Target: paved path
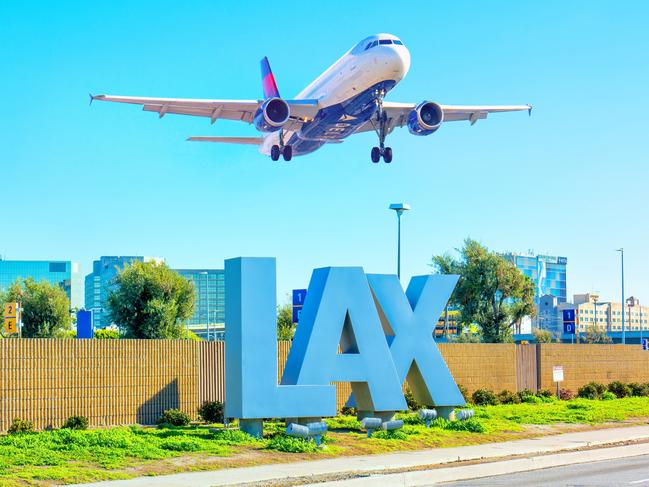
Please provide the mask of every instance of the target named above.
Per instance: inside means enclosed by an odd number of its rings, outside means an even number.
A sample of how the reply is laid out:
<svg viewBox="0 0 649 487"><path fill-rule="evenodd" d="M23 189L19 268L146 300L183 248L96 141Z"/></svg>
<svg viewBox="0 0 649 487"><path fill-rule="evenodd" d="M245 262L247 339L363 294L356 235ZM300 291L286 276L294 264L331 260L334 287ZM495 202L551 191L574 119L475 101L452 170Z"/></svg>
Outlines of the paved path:
<svg viewBox="0 0 649 487"><path fill-rule="evenodd" d="M196 472L154 477L143 477L129 480L105 482L84 485L119 487L175 486L209 487L219 485L236 485L244 483L354 472L376 473L386 470L405 469L463 461L504 457L514 455L530 455L542 453L566 451L584 447L619 443L626 441L649 440L649 425L640 426L586 431L481 445L364 456L348 457L283 464L268 465L203 472ZM446 480L474 478L479 475L472 477L450 477ZM377 485L378 476L373 476L374 483L365 485ZM495 475L508 472L486 473L486 475ZM465 467L455 470L464 471L471 467ZM385 480L389 480L389 475L382 475ZM578 451L577 457L585 453Z"/></svg>

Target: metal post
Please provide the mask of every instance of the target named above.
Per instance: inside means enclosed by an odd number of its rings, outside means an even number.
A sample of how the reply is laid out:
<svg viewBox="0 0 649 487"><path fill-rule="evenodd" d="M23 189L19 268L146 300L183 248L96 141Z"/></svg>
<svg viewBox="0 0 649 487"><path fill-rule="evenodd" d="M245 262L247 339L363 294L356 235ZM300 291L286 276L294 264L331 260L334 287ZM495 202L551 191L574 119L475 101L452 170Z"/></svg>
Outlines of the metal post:
<svg viewBox="0 0 649 487"><path fill-rule="evenodd" d="M210 339L210 310L209 303L210 299L209 286L209 274L210 273L206 274L206 284L207 306L207 340L209 343Z"/></svg>
<svg viewBox="0 0 649 487"><path fill-rule="evenodd" d="M400 278L400 268L401 268L400 264L401 242L401 212L397 212L398 222L398 246L397 267L397 273L399 280Z"/></svg>
<svg viewBox="0 0 649 487"><path fill-rule="evenodd" d="M640 344L642 344L643 334L643 330L642 311L642 307L640 304L639 299L638 301L639 311L640 331Z"/></svg>
<svg viewBox="0 0 649 487"><path fill-rule="evenodd" d="M621 282L622 304L622 344L626 344L625 329L625 313L624 306L625 302L624 281L624 250L622 247L619 251L621 252Z"/></svg>

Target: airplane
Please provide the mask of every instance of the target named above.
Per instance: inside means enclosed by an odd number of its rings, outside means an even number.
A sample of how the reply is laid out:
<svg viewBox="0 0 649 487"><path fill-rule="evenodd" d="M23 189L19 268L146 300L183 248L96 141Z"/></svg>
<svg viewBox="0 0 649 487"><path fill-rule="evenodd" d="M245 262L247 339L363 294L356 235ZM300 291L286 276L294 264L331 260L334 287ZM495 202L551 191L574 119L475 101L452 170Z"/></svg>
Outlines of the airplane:
<svg viewBox="0 0 649 487"><path fill-rule="evenodd" d="M392 148L385 146L386 137L396 128L406 126L412 135L426 136L436 132L445 121L469 121L471 125L491 113L527 110L531 115L532 105L479 106L445 105L426 100L419 103L401 103L386 101L384 96L408 74L410 66L410 52L399 38L390 34L376 34L368 37L359 42L294 98L286 99L281 97L267 57L261 60L263 99L245 100L154 98L105 95L90 95L90 103L95 100L142 105L144 111L157 112L161 118L167 114L191 115L209 118L212 124L221 119L242 121L254 125L261 135L254 137L196 136L186 139L192 141L257 145L261 153L278 162L281 155L286 162L293 157L310 153L329 143L340 143L350 135L371 131L377 134L378 146L372 147L370 155L373 163L378 163L382 157L385 163L391 163L393 156Z"/></svg>

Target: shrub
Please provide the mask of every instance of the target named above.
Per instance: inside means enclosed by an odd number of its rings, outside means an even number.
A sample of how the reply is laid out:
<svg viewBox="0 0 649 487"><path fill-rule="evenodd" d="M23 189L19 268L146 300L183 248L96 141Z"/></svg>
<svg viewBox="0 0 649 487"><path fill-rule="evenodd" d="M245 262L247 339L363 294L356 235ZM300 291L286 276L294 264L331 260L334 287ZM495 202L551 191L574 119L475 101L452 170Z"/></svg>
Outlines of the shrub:
<svg viewBox="0 0 649 487"><path fill-rule="evenodd" d="M421 406L417 401L415 398L414 393L409 389L411 388L407 388L404 394L408 408L411 411L415 411L420 410Z"/></svg>
<svg viewBox="0 0 649 487"><path fill-rule="evenodd" d="M34 425L32 421L19 419L20 418L14 418L8 430L8 434L14 434L29 433L34 431Z"/></svg>
<svg viewBox="0 0 649 487"><path fill-rule="evenodd" d="M214 431L214 440L227 445L232 445L253 443L259 441L256 438L240 430L236 429L222 429Z"/></svg>
<svg viewBox="0 0 649 487"><path fill-rule="evenodd" d="M119 331L112 329L99 329L94 331L94 338L97 339L118 339L120 338Z"/></svg>
<svg viewBox="0 0 649 487"><path fill-rule="evenodd" d="M607 390L606 386L600 383L595 382L591 382L583 386L578 389L578 397L588 399L600 399Z"/></svg>
<svg viewBox="0 0 649 487"><path fill-rule="evenodd" d="M571 390L567 389L560 389L560 391L559 398L566 401L574 398L574 394Z"/></svg>
<svg viewBox="0 0 649 487"><path fill-rule="evenodd" d="M623 383L619 381L613 381L608 386L608 391L614 394L618 398L622 398L632 395L632 390L628 385Z"/></svg>
<svg viewBox="0 0 649 487"><path fill-rule="evenodd" d="M305 453L318 451L318 448L314 441L307 440L307 439L292 437L282 434L273 437L268 443L266 447L268 449L291 453Z"/></svg>
<svg viewBox="0 0 649 487"><path fill-rule="evenodd" d="M190 418L188 414L178 409L169 409L164 411L156 423L161 424L169 424L175 426L187 426L190 422Z"/></svg>
<svg viewBox="0 0 649 487"><path fill-rule="evenodd" d="M639 384L641 383L630 383L629 386L631 393L632 396L640 397L649 396L649 384L645 383Z"/></svg>
<svg viewBox="0 0 649 487"><path fill-rule="evenodd" d="M342 415L349 416L355 416L357 415L357 411L356 407L350 406L343 406L340 411L341 416Z"/></svg>
<svg viewBox="0 0 649 487"><path fill-rule="evenodd" d="M472 403L478 406L493 405L498 405L498 399L496 395L492 391L485 389L477 389L472 396Z"/></svg>
<svg viewBox="0 0 649 487"><path fill-rule="evenodd" d="M431 422L431 427L436 427L447 430L458 431L465 431L477 433L484 433L485 429L482 423L477 418L472 418L462 421L450 421L443 418L437 418Z"/></svg>
<svg viewBox="0 0 649 487"><path fill-rule="evenodd" d="M535 394L539 397L546 398L553 398L556 396L555 395L551 390L547 389L544 389L539 391Z"/></svg>
<svg viewBox="0 0 649 487"><path fill-rule="evenodd" d="M601 399L604 400L609 400L616 399L617 397L615 394L609 391L605 391L601 396Z"/></svg>
<svg viewBox="0 0 649 487"><path fill-rule="evenodd" d="M399 429L395 430L381 430L377 431L372 434L371 438L375 439L394 440L408 440L408 435L403 431Z"/></svg>
<svg viewBox="0 0 649 487"><path fill-rule="evenodd" d="M504 390L497 394L498 403L505 404L517 404L521 402L521 399L519 395L508 390Z"/></svg>
<svg viewBox="0 0 649 487"><path fill-rule="evenodd" d="M223 423L223 404L218 401L205 401L198 410L199 415L205 422L210 423Z"/></svg>
<svg viewBox="0 0 649 487"><path fill-rule="evenodd" d="M65 422L61 428L67 429L82 430L87 430L89 422L87 417L83 416L70 416Z"/></svg>
<svg viewBox="0 0 649 487"><path fill-rule="evenodd" d="M468 389L464 386L460 384L457 384L457 386L465 401L466 402L470 402L471 398L470 393L469 395Z"/></svg>

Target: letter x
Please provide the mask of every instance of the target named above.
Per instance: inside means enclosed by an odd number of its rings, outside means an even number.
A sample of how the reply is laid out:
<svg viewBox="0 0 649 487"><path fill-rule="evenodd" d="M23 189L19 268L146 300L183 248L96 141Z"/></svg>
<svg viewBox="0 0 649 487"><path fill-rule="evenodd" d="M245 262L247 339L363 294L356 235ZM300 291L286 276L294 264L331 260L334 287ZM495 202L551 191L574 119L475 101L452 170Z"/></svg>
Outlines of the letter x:
<svg viewBox="0 0 649 487"><path fill-rule="evenodd" d="M405 294L397 276L371 274L367 277L372 290L399 379L402 383L407 377L411 389L419 402L431 406L463 406L465 402L433 338L435 326L451 295L459 277L455 275L434 275L416 276L412 278Z"/></svg>

